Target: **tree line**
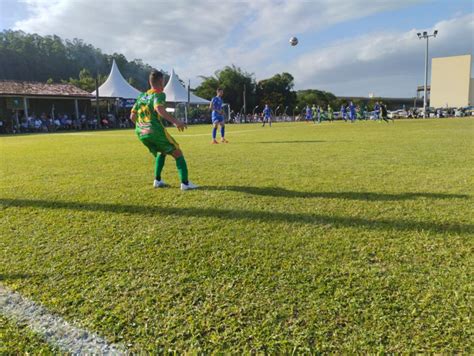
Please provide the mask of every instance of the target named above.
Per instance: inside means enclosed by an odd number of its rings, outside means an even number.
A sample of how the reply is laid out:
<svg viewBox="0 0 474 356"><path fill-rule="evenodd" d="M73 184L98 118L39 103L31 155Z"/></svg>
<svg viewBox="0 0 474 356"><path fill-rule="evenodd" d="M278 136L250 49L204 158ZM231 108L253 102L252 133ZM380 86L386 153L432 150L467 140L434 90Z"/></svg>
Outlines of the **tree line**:
<svg viewBox="0 0 474 356"><path fill-rule="evenodd" d="M109 73L113 60L115 60L122 74L131 85L142 91L148 89L148 74L153 67L139 59L129 60L121 53L105 54L98 48L86 43L82 39L65 40L56 35L48 36L41 36L37 34L30 34L20 31L5 30L0 33L0 79L48 82L71 83L89 92L95 89L95 77L99 77L99 85L105 81ZM343 101L330 92L313 89L294 91L294 77L288 72L276 74L270 78L264 79L257 82L253 73L249 73L232 64L217 71L211 76L201 76L202 83L192 91L197 95L209 100L214 96L217 88L221 86L224 90L224 100L235 113L242 112L250 113L254 111L260 112L266 103L275 110L278 106L282 114L286 108L288 114L302 111L308 105L318 105L324 108L329 104L334 108L339 108ZM165 71L165 80L169 77Z"/></svg>
<svg viewBox="0 0 474 356"><path fill-rule="evenodd" d="M314 89L310 89L294 91L294 77L289 73L285 72L277 74L269 78L257 81L252 73L246 72L240 68L232 65L217 71L211 76L201 76L202 82L194 91L195 94L209 100L214 96L218 87L224 88L224 102L230 104L231 110L237 113L246 113L261 112L267 103L275 112L278 107L278 113L282 115L285 111L289 115L298 114L304 111L307 105L311 106L316 105L326 110L328 105L331 105L333 109L337 110L343 105L348 105L347 99L338 98L332 93L325 91ZM355 105L364 106L371 110L376 100L375 98L370 100L365 100L357 99L353 100ZM245 109L244 106L244 96L245 98Z"/></svg>
<svg viewBox="0 0 474 356"><path fill-rule="evenodd" d="M147 81L148 75L152 67L138 59L128 61L123 54L115 53L111 55L105 54L99 49L79 39L65 40L56 35L48 36L41 36L37 34L30 34L20 31L5 30L0 33L0 79L48 82L70 82L89 92L95 90L95 78L98 72L100 84L107 78L114 58L123 76L134 86L140 90L145 90L148 85Z"/></svg>

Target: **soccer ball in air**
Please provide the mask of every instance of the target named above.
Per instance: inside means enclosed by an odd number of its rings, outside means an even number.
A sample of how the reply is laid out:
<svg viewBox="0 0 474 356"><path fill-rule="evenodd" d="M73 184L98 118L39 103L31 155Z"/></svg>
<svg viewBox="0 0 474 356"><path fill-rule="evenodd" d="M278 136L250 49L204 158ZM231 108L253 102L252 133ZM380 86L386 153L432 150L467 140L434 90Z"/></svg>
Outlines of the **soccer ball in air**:
<svg viewBox="0 0 474 356"><path fill-rule="evenodd" d="M295 37L291 37L289 40L290 45L292 46L296 46L298 43L298 39Z"/></svg>

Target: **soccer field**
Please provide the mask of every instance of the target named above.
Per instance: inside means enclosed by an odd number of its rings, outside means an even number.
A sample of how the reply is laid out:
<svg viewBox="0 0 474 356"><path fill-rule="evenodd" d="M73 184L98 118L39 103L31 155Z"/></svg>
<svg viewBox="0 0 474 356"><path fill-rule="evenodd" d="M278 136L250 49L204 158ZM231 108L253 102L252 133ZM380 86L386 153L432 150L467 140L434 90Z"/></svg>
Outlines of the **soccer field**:
<svg viewBox="0 0 474 356"><path fill-rule="evenodd" d="M163 178L171 187L153 190L153 158L131 130L0 137L1 173L0 218L0 279L3 286L46 308L50 312L133 352L167 350L217 352L285 351L354 352L472 352L473 274L473 119L444 120L401 120L391 124L370 122L309 124L305 123L277 123L271 128L254 125L227 126L228 145L210 145L210 126L192 126L183 134L170 130L185 152L191 180L202 187L198 191L181 192L174 160L167 158ZM25 326L5 317L0 317L0 353L55 349Z"/></svg>

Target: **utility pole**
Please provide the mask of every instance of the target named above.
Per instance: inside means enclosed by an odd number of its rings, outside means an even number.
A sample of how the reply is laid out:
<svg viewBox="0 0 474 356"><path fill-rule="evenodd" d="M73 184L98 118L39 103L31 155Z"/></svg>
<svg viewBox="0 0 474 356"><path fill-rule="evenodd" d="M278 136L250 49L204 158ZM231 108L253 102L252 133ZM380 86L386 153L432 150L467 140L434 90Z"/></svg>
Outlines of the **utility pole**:
<svg viewBox="0 0 474 356"><path fill-rule="evenodd" d="M188 83L187 98L187 102L186 119L186 124L188 123L188 119L190 107L190 79L188 79Z"/></svg>
<svg viewBox="0 0 474 356"><path fill-rule="evenodd" d="M97 69L96 82L96 110L97 124L100 125L100 120L99 103L99 80L98 76L99 76L98 70Z"/></svg>
<svg viewBox="0 0 474 356"><path fill-rule="evenodd" d="M243 95L243 103L244 115L246 115L246 84L244 84Z"/></svg>

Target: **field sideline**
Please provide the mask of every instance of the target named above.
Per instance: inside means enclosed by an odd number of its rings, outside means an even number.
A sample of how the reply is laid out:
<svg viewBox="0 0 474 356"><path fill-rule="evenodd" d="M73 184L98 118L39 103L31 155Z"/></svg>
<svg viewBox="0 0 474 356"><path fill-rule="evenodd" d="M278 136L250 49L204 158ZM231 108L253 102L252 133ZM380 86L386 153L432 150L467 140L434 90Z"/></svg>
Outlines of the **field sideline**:
<svg viewBox="0 0 474 356"><path fill-rule="evenodd" d="M174 161L168 158L163 177L172 187L153 191L153 159L131 130L0 137L0 283L72 322L132 351L277 352L294 350L344 353L361 352L472 352L473 269L473 119L399 120L392 124L370 122L346 123L277 123L271 128L253 124L227 126L229 145L210 145L210 126L192 126L183 134L170 130L181 146L188 162L191 180L203 189L181 193ZM0 314L0 352L57 352L56 347Z"/></svg>

